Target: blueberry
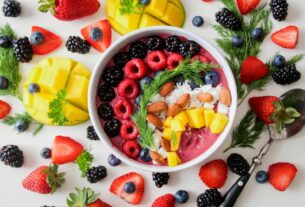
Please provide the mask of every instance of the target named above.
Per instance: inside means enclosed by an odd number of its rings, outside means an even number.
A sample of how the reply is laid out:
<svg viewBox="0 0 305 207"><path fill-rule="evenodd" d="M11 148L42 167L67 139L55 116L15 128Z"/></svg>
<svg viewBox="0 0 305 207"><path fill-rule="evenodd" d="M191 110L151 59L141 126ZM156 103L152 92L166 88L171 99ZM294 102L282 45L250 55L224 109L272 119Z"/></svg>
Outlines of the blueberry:
<svg viewBox="0 0 305 207"><path fill-rule="evenodd" d="M152 161L151 156L150 158L149 150L147 149L142 149L140 153L140 159L145 162L149 162Z"/></svg>
<svg viewBox="0 0 305 207"><path fill-rule="evenodd" d="M2 76L0 76L0 89L7 89L9 86L9 81L6 77Z"/></svg>
<svg viewBox="0 0 305 207"><path fill-rule="evenodd" d="M4 35L2 36L0 36L0 47L7 48L9 48L11 45L11 41L9 37L10 36Z"/></svg>
<svg viewBox="0 0 305 207"><path fill-rule="evenodd" d="M177 75L179 76L175 76L174 79L173 79L176 84L178 84L182 85L185 81L184 77L182 76L184 75Z"/></svg>
<svg viewBox="0 0 305 207"><path fill-rule="evenodd" d="M141 98L142 98L140 94L134 101L134 104L138 106L139 106L140 102L141 102Z"/></svg>
<svg viewBox="0 0 305 207"><path fill-rule="evenodd" d="M219 76L218 72L217 72L213 70L211 71L206 73L204 77L205 82L206 84L210 84L214 86L216 86L218 84L219 80Z"/></svg>
<svg viewBox="0 0 305 207"><path fill-rule="evenodd" d="M277 68L281 68L281 67L285 66L286 62L286 60L284 56L280 55L276 55L273 61L273 65L277 67Z"/></svg>
<svg viewBox="0 0 305 207"><path fill-rule="evenodd" d="M151 0L140 0L140 3L143 5L148 5L149 4Z"/></svg>
<svg viewBox="0 0 305 207"><path fill-rule="evenodd" d="M30 39L31 44L35 45L39 45L43 43L45 39L42 33L39 32L35 32L31 34Z"/></svg>
<svg viewBox="0 0 305 207"><path fill-rule="evenodd" d="M146 76L145 77L141 79L139 84L140 84L141 89L143 90L145 85L149 85L152 81L154 79L150 78L152 77Z"/></svg>
<svg viewBox="0 0 305 207"><path fill-rule="evenodd" d="M49 159L51 156L51 149L49 148L43 148L40 153L41 157L45 159Z"/></svg>
<svg viewBox="0 0 305 207"><path fill-rule="evenodd" d="M267 181L269 177L267 172L265 171L259 171L258 173L257 171L256 177L256 181L259 183L263 183L267 182Z"/></svg>
<svg viewBox="0 0 305 207"><path fill-rule="evenodd" d="M112 154L110 154L108 158L108 161L109 165L113 166L114 167L120 165L121 161L121 160L116 157Z"/></svg>
<svg viewBox="0 0 305 207"><path fill-rule="evenodd" d="M27 121L20 119L22 120L17 120L16 124L15 125L16 128L18 132L23 132L27 130L29 126L29 123Z"/></svg>
<svg viewBox="0 0 305 207"><path fill-rule="evenodd" d="M242 36L234 36L232 39L232 44L236 47L242 47L244 43L244 40Z"/></svg>
<svg viewBox="0 0 305 207"><path fill-rule="evenodd" d="M97 42L98 41L102 38L103 34L102 30L100 28L94 27L96 28L91 29L90 34L90 38L91 36L92 40Z"/></svg>
<svg viewBox="0 0 305 207"><path fill-rule="evenodd" d="M132 182L127 182L124 186L124 191L129 194L131 194L135 192L136 191L136 187L134 183Z"/></svg>
<svg viewBox="0 0 305 207"><path fill-rule="evenodd" d="M193 25L197 27L199 27L203 25L204 24L204 20L203 17L199 16L195 16L192 21Z"/></svg>
<svg viewBox="0 0 305 207"><path fill-rule="evenodd" d="M257 41L261 41L264 37L264 30L261 28L254 28L256 29L252 30L251 35L252 39Z"/></svg>
<svg viewBox="0 0 305 207"><path fill-rule="evenodd" d="M38 85L34 83L30 84L28 87L28 91L30 94L34 94L39 92L40 90L40 89L39 85Z"/></svg>
<svg viewBox="0 0 305 207"><path fill-rule="evenodd" d="M192 90L196 89L194 88L199 88L200 87L195 81L191 80L190 80L189 84Z"/></svg>
<svg viewBox="0 0 305 207"><path fill-rule="evenodd" d="M188 201L189 197L189 193L187 191L183 190L180 190L176 192L175 197L177 203L186 203Z"/></svg>

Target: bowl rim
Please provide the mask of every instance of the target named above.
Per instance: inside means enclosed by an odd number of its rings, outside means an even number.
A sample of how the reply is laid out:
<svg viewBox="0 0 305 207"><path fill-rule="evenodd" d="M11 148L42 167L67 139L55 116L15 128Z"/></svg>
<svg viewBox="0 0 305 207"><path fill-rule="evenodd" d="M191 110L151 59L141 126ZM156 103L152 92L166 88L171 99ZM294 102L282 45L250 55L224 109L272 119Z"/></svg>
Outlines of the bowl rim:
<svg viewBox="0 0 305 207"><path fill-rule="evenodd" d="M208 159L223 143L228 136L234 123L237 107L237 90L234 76L227 61L219 50L212 44L203 37L184 29L176 27L166 26L154 26L137 30L121 37L112 44L101 56L95 65L90 79L88 95L88 102L90 119L102 143L118 158L128 165L145 171L156 172L174 172L183 170L197 165ZM113 146L110 140L104 131L100 123L100 120L96 111L96 95L98 86L102 72L99 68L104 68L115 54L128 44L136 40L155 34L165 34L163 33L173 35L182 36L195 41L202 47L206 49L216 60L224 71L228 84L231 95L232 102L230 106L229 117L229 122L223 132L219 136L212 146L205 152L193 159L189 161L174 167L154 165L148 165L132 159L128 157L116 147Z"/></svg>

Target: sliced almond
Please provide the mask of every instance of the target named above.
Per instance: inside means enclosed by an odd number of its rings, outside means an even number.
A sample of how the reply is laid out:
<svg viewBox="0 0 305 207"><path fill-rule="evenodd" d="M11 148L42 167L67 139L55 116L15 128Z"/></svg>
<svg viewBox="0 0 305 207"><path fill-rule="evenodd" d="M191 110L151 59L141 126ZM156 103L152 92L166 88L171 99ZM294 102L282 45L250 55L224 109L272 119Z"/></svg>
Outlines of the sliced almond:
<svg viewBox="0 0 305 207"><path fill-rule="evenodd" d="M209 93L200 93L197 97L197 99L201 102L205 103L209 103L213 101L214 99L213 95Z"/></svg>
<svg viewBox="0 0 305 207"><path fill-rule="evenodd" d="M168 104L164 101L157 101L159 102L155 102L147 106L147 109L148 113L159 113L164 111L168 109Z"/></svg>
<svg viewBox="0 0 305 207"><path fill-rule="evenodd" d="M153 151L149 151L150 156L152 160L160 164L164 164L165 162L164 158L157 152Z"/></svg>
<svg viewBox="0 0 305 207"><path fill-rule="evenodd" d="M187 106L190 100L190 95L189 93L185 93L187 94L182 94L184 95L180 96L176 103L177 104L179 105L181 109L182 109Z"/></svg>
<svg viewBox="0 0 305 207"><path fill-rule="evenodd" d="M171 82L166 83L160 88L159 92L162 97L165 97L173 91L175 87L175 83L173 81Z"/></svg>
<svg viewBox="0 0 305 207"><path fill-rule="evenodd" d="M231 96L229 90L225 87L223 87L220 92L219 99L219 100L223 105L228 106L231 104Z"/></svg>
<svg viewBox="0 0 305 207"><path fill-rule="evenodd" d="M167 114L167 117L172 116L173 116L177 115L180 111L181 109L179 105L175 103L169 106L166 116Z"/></svg>
<svg viewBox="0 0 305 207"><path fill-rule="evenodd" d="M169 141L165 139L161 139L161 147L167 152L171 151L170 150L170 142Z"/></svg>
<svg viewBox="0 0 305 207"><path fill-rule="evenodd" d="M157 127L157 128L161 129L163 125L162 122L162 121L157 115L149 113L150 114L147 114L146 120L150 123Z"/></svg>

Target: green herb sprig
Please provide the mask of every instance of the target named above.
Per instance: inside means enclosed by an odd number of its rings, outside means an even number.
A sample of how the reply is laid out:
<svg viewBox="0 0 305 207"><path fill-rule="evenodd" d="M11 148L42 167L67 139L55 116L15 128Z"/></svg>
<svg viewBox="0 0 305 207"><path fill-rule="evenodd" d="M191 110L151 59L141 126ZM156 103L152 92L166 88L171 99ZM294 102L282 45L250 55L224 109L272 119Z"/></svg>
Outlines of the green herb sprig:
<svg viewBox="0 0 305 207"><path fill-rule="evenodd" d="M90 169L94 158L93 155L86 150L85 150L77 157L76 162L77 166L78 164L79 169L81 172L81 177L85 177L88 170Z"/></svg>
<svg viewBox="0 0 305 207"><path fill-rule="evenodd" d="M68 120L65 116L63 111L63 107L65 103L66 91L67 90L62 89L56 94L56 98L49 104L49 110L48 117L53 120L54 124L56 124L60 126L63 126Z"/></svg>
<svg viewBox="0 0 305 207"><path fill-rule="evenodd" d="M145 6L138 1L130 0L120 0L120 14L123 15L128 14L126 15L135 14L139 14L143 13L141 11L143 8Z"/></svg>

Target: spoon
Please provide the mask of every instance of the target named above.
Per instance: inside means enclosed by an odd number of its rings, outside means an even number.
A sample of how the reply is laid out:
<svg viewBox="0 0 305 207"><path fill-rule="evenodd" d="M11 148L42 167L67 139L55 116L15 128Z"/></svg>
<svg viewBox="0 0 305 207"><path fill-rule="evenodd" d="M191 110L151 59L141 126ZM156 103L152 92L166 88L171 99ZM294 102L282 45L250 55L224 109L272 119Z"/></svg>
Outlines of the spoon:
<svg viewBox="0 0 305 207"><path fill-rule="evenodd" d="M264 145L257 156L253 158L252 164L251 164L249 172L245 175L240 177L231 187L225 195L224 200L218 207L233 207L236 201L253 173L257 166L261 165L263 157L266 155L272 143L276 140L280 140L289 138L295 135L301 131L305 124L305 90L301 89L293 89L288 91L281 96L282 101L285 107L292 107L300 113L300 117L296 118L294 122L290 124L284 124L282 132L280 133L277 132L274 125L269 125L268 128L269 134L269 138L268 142Z"/></svg>

